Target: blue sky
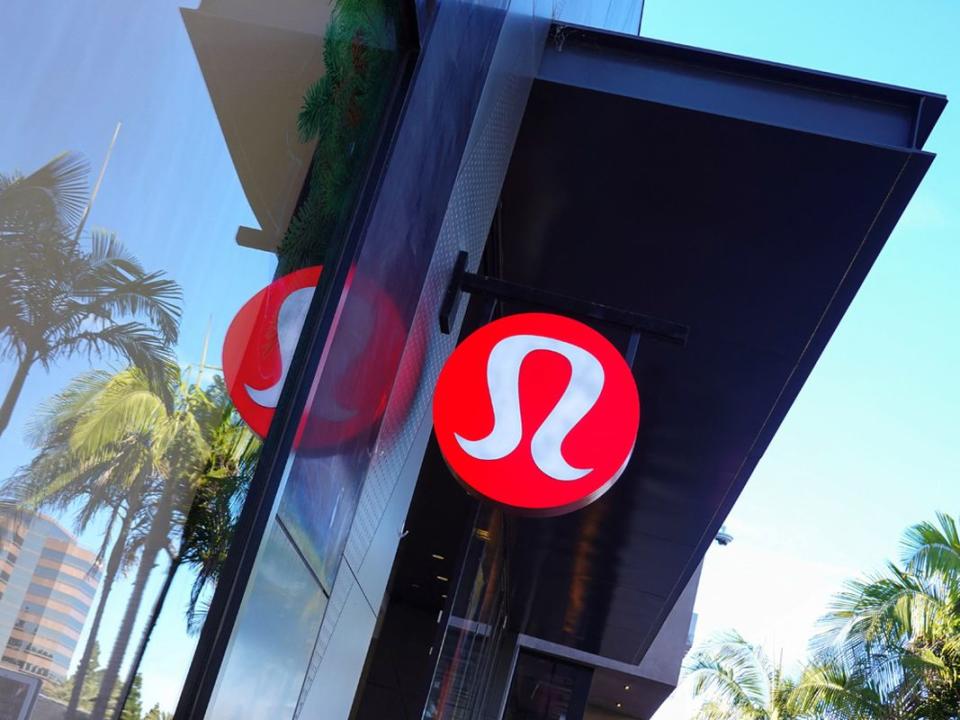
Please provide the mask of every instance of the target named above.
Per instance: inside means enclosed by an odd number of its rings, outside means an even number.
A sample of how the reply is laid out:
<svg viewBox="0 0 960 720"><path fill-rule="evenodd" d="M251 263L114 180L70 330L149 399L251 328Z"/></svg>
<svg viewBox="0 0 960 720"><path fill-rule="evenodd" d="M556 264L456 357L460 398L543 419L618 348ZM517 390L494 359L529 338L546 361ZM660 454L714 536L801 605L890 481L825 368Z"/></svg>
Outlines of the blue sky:
<svg viewBox="0 0 960 720"><path fill-rule="evenodd" d="M938 157L731 514L727 525L736 540L727 547L714 546L707 556L697 604L697 641L731 626L791 664L800 663L817 618L845 578L880 569L886 560L897 558L900 533L911 523L932 518L937 510L960 514L960 331L960 104L948 107L926 146ZM951 0L916 0L908 3L883 0L724 0L648 0L641 33L649 37L941 93L960 103L960 4ZM689 690L682 686L656 716L658 720L685 720L690 717Z"/></svg>
<svg viewBox="0 0 960 720"><path fill-rule="evenodd" d="M698 603L698 639L731 626L795 663L800 661L817 615L845 577L876 568L895 555L901 530L939 510L960 512L959 332L960 184L960 109L949 106L927 146L940 155L729 519L734 544L708 553ZM0 172L33 170L64 149L83 152L97 171L117 121L124 125L89 225L113 229L149 268L164 268L184 287L185 296L180 358L195 363L208 323L212 324L213 359L233 312L272 276L271 258L233 244L237 225L255 226L177 9L184 2L112 0L7 0L0 24L0 94L4 108L0 131ZM960 4L953 0L831 0L648 0L642 34L651 37L960 96ZM179 629L186 587L177 585L145 665L145 705L160 699L168 707L190 647ZM10 430L0 440L0 476L31 456L17 432L38 404L88 365L79 359L31 376ZM688 695L682 688L657 720L689 718ZM106 625L115 627L123 602L121 591ZM0 363L0 383L8 383L12 368Z"/></svg>

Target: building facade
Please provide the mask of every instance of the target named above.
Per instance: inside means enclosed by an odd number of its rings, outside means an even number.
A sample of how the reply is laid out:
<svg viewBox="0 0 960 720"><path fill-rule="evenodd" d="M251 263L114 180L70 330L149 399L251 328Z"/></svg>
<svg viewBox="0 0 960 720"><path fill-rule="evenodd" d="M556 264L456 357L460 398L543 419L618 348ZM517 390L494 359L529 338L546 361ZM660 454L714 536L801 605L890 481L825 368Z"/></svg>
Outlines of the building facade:
<svg viewBox="0 0 960 720"><path fill-rule="evenodd" d="M1 664L55 683L62 683L66 678L82 631L95 597L101 574L95 553L79 545L75 537L52 519L42 515L18 514L16 509L6 506L0 519L3 557L0 584L3 603L0 607L0 633L4 638Z"/></svg>

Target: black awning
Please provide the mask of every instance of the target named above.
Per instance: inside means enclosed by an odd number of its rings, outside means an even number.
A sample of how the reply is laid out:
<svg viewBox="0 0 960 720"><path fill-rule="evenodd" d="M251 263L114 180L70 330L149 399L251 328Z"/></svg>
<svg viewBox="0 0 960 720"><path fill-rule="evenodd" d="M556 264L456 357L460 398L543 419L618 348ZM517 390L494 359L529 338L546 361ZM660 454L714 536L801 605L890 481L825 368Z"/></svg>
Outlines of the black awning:
<svg viewBox="0 0 960 720"><path fill-rule="evenodd" d="M932 160L921 148L946 101L942 97L649 41L570 29L556 32L534 86L504 188L500 226L504 278L689 325L689 341L683 348L643 339L634 368L643 404L640 434L633 460L616 486L592 506L563 518L522 520L513 573L520 600L513 618L524 618L521 633L637 664L705 553ZM607 328L608 336L625 348L627 336Z"/></svg>

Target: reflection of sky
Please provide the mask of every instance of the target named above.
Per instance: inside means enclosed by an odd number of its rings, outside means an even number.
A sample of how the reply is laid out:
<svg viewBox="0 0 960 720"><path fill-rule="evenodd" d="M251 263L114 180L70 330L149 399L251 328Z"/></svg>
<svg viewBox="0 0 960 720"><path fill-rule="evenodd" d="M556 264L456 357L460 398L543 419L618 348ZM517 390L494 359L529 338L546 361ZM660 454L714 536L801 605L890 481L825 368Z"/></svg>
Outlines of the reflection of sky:
<svg viewBox="0 0 960 720"><path fill-rule="evenodd" d="M238 634L232 638L224 673L220 678L206 716L210 720L233 720L237 718L289 718L293 716L303 679L303 673L310 659L325 605L326 598L284 532L275 523L268 534L237 622Z"/></svg>
<svg viewBox="0 0 960 720"><path fill-rule="evenodd" d="M113 231L149 270L163 269L184 288L184 310L178 354L182 363L198 363L208 322L212 328L208 362L219 365L220 344L232 315L251 294L270 280L276 264L268 254L236 246L234 238L238 225L258 227L239 184L178 9L184 2L175 0L70 2L55 0L4 3L0 12L0 43L4 58L0 66L0 172L27 174L65 150L78 151L90 161L92 185L118 120L124 124L87 228L101 226ZM171 711L194 644L185 638L183 613L167 611L154 633L151 651L144 669L144 709L158 702ZM9 429L0 440L0 476L4 477L33 454L22 442L22 429L36 406L89 366L83 358L58 362L50 374L36 367L28 380ZM124 607L129 585L115 589L103 624L102 657L105 664ZM172 587L169 608L185 608L189 584L185 575ZM157 570L140 615L145 617L161 583L163 567ZM0 364L0 390L5 390L13 371L9 363ZM87 546L95 546L99 528L80 539ZM138 628L127 652L130 657L141 634ZM74 659L79 658L85 637L79 643Z"/></svg>

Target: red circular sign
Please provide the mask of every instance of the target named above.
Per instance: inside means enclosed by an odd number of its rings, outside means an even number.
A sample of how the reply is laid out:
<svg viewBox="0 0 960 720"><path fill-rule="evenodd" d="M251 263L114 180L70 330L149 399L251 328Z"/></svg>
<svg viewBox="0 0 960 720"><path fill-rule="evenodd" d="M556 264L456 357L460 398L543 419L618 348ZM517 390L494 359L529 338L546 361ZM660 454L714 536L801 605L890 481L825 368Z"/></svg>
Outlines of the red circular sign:
<svg viewBox="0 0 960 720"><path fill-rule="evenodd" d="M640 402L632 372L619 351L603 335L575 320L551 314L531 313L510 316L487 324L465 339L451 355L438 377L433 406L434 427L441 452L455 476L471 490L496 503L530 513L553 515L575 510L595 500L615 482L625 468L634 447L640 419Z"/></svg>
<svg viewBox="0 0 960 720"><path fill-rule="evenodd" d="M417 384L407 378L410 372L418 372L422 363L422 347L412 342L404 365L400 362L407 346L407 331L391 298L379 286L351 268L333 321L337 340L335 348L324 355L322 371L330 380L315 387L293 441L299 454L326 454L370 428L383 416L393 384L384 380L399 375L404 380L393 394L401 413ZM239 311L228 328L223 348L224 377L228 392L243 420L263 438L269 430L322 268L316 265L281 277L252 297Z"/></svg>
<svg viewBox="0 0 960 720"><path fill-rule="evenodd" d="M269 429L303 324L322 270L322 266L313 266L296 271L280 278L261 290L245 303L230 324L224 342L222 356L224 377L228 392L240 415L253 431L263 438Z"/></svg>

